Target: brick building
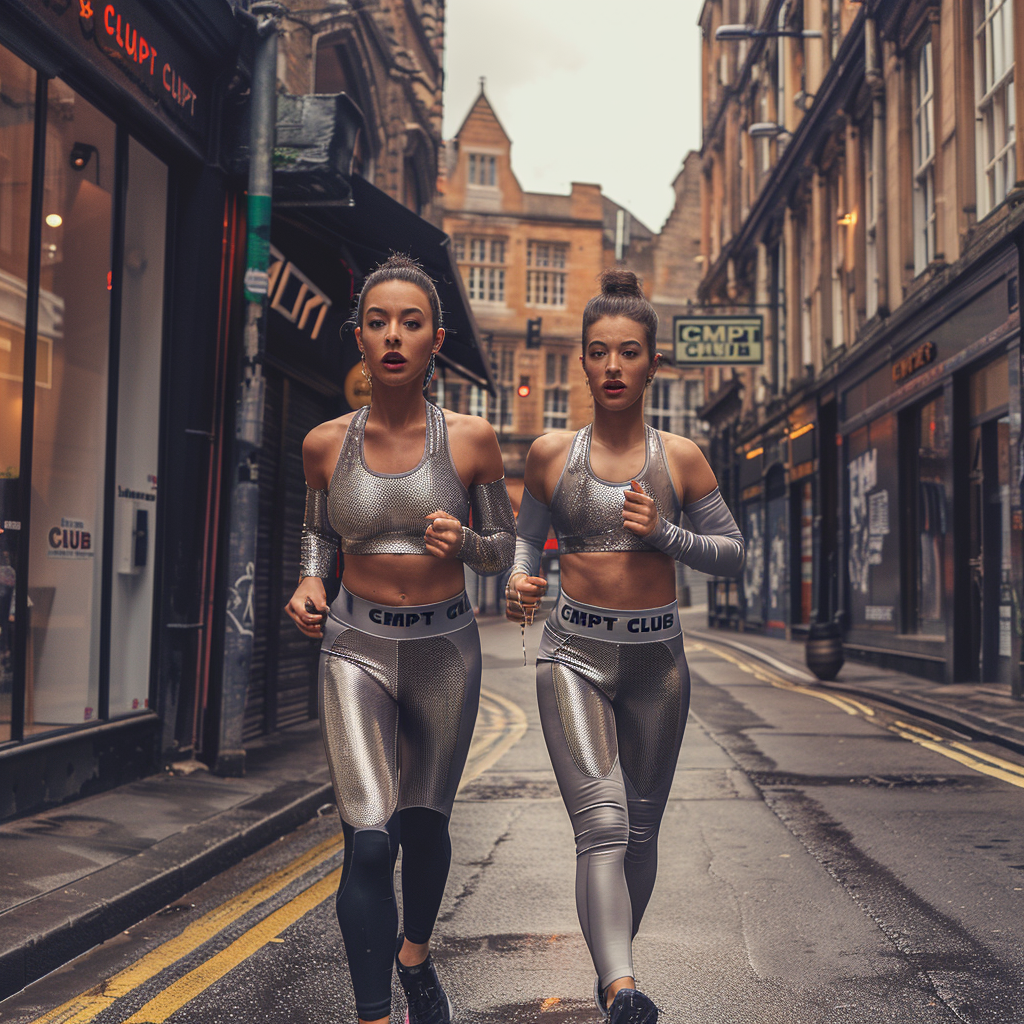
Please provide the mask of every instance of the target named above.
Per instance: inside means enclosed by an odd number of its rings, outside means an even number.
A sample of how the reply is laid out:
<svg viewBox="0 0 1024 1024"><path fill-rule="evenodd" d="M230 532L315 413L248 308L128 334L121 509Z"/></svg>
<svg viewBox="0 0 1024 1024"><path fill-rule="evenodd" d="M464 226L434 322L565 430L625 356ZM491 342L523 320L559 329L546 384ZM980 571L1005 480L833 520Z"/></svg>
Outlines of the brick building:
<svg viewBox="0 0 1024 1024"><path fill-rule="evenodd" d="M712 422L713 456L748 541L748 564L742 587L718 587L713 617L736 627L787 634L819 621L839 624L848 654L947 682L978 681L1021 695L1021 548L1019 272L1023 228L1024 86L1014 67L1024 59L1023 0L813 0L707 0L703 6L703 251L706 261L700 301L765 314L765 365L712 370L705 414Z"/></svg>
<svg viewBox="0 0 1024 1024"><path fill-rule="evenodd" d="M445 230L450 235L472 308L485 339L498 392L496 399L446 376L438 382L437 401L448 407L487 416L499 434L511 490L520 487L526 453L535 436L548 429L577 429L591 420L592 404L579 363L581 315L586 301L596 293L600 271L614 265L626 266L640 276L649 295L653 294L662 312L669 314L695 292L694 272L670 250L685 236L700 237L692 228L700 193L683 171L677 184L677 208L669 219L670 234L660 238L594 184L573 183L569 195L526 192L521 188L511 164L511 141L482 89L454 138L447 145L444 180ZM652 389L649 410L660 429L682 430L686 424L680 376L668 367ZM691 403L703 394L690 388Z"/></svg>

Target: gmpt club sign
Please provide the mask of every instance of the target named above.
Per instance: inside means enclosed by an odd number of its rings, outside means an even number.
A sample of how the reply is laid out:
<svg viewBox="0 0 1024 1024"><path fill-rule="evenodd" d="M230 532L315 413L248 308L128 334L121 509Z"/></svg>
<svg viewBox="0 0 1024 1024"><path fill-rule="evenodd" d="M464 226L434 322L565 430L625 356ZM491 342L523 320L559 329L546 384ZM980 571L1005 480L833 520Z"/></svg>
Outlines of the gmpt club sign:
<svg viewBox="0 0 1024 1024"><path fill-rule="evenodd" d="M736 316L677 316L673 318L674 357L676 364L681 366L762 364L764 360L763 319L760 315Z"/></svg>

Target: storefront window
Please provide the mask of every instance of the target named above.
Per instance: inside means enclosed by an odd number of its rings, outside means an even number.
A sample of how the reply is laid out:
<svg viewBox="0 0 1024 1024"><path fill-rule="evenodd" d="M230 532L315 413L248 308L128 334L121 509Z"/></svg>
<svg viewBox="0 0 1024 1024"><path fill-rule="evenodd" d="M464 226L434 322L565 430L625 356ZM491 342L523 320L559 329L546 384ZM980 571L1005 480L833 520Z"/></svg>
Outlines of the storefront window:
<svg viewBox="0 0 1024 1024"><path fill-rule="evenodd" d="M148 704L154 574L163 292L167 185L167 167L137 142L130 140L122 290L118 399L118 431L116 464L109 708L111 716L145 708Z"/></svg>
<svg viewBox="0 0 1024 1024"><path fill-rule="evenodd" d="M988 682L1009 682L1013 616L1013 595L1011 578L1010 433L1008 414L1009 380L1007 357L1003 356L971 374L969 392L972 425L970 435L969 545L968 554L971 584L970 599L971 612L970 671L973 678Z"/></svg>
<svg viewBox="0 0 1024 1024"><path fill-rule="evenodd" d="M20 513L18 496L23 390L24 338L35 93L35 71L0 47L0 743L11 739L11 709L14 681L15 595Z"/></svg>
<svg viewBox="0 0 1024 1024"><path fill-rule="evenodd" d="M916 632L945 637L945 550L948 525L948 509L946 481L950 456L948 422L944 395L939 395L922 405L915 417L917 433L916 533L918 538L916 582Z"/></svg>
<svg viewBox="0 0 1024 1024"><path fill-rule="evenodd" d="M49 83L48 98L39 313L39 362L53 365L50 386L37 388L34 426L28 595L30 603L29 642L25 683L25 735L95 719L98 713L101 550L109 346L112 199L114 186L115 124L57 79Z"/></svg>
<svg viewBox="0 0 1024 1024"><path fill-rule="evenodd" d="M893 632L897 629L900 586L896 541L898 533L896 526L898 483L895 419L891 414L879 418L850 435L847 443L849 510L848 535L848 575L850 591L851 624L856 628Z"/></svg>

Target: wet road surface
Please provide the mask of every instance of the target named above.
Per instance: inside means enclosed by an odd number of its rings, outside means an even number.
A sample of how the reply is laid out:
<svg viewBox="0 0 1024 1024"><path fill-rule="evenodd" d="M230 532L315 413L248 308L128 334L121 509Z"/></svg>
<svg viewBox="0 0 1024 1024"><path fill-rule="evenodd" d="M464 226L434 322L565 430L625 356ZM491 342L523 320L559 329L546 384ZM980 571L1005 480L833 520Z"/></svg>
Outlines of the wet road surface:
<svg viewBox="0 0 1024 1024"><path fill-rule="evenodd" d="M694 683L691 717L661 837L659 882L634 949L638 982L661 1005L663 1022L759 1024L968 1022L979 1024L1024 1022L1024 829L1024 770L1010 755L865 704L799 686L752 658L709 641L686 644ZM331 1024L356 1020L333 902L341 861L341 838L333 809L115 939L0 1004L0 1021L14 1024L244 1022ZM433 947L461 1023L595 1022L592 969L574 912L572 834L543 748L530 669L523 668L517 628L487 620L482 627L487 698L452 825L453 865ZM404 1006L396 982L395 1020ZM541 631L532 629L531 658Z"/></svg>

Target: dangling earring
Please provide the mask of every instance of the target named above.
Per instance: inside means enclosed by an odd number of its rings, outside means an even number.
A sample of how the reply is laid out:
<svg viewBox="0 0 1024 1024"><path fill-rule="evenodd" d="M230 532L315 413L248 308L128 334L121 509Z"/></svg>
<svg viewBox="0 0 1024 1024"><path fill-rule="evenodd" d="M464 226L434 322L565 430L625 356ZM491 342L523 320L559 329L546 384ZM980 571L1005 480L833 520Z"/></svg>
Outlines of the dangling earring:
<svg viewBox="0 0 1024 1024"><path fill-rule="evenodd" d="M652 384L654 377L653 375L647 378L646 377L646 382L645 387L649 387Z"/></svg>
<svg viewBox="0 0 1024 1024"><path fill-rule="evenodd" d="M428 365L423 383L423 390L425 393L435 373L436 362L435 353L432 353Z"/></svg>
<svg viewBox="0 0 1024 1024"><path fill-rule="evenodd" d="M367 384L369 390L372 396L372 378L367 369L365 361L365 353L361 351L361 373Z"/></svg>

